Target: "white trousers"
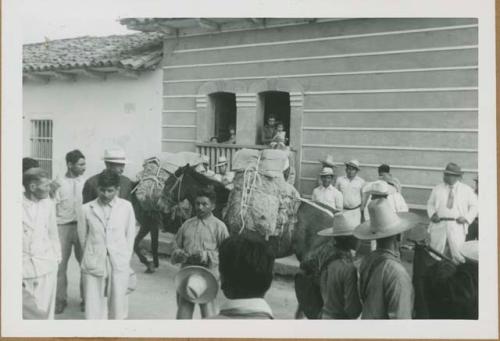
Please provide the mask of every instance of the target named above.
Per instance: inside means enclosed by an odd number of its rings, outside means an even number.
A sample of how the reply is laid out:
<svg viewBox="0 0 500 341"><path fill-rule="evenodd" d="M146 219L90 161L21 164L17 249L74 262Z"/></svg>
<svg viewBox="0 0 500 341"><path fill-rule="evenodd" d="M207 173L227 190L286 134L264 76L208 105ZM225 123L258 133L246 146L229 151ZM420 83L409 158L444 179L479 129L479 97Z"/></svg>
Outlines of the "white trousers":
<svg viewBox="0 0 500 341"><path fill-rule="evenodd" d="M446 250L446 246L448 246L449 253L452 259L457 263L462 263L466 261L460 252L460 248L465 241L466 236L467 226L459 224L454 221L442 221L438 223L431 223L429 227L430 239L430 246L440 253L444 254Z"/></svg>
<svg viewBox="0 0 500 341"><path fill-rule="evenodd" d="M109 277L97 276L83 273L83 278L85 302L85 315L86 319L115 319L117 320L126 319L128 315L128 298L127 294L129 274L128 272L112 272ZM110 281L108 282L106 287L106 280Z"/></svg>
<svg viewBox="0 0 500 341"><path fill-rule="evenodd" d="M54 314L57 283L57 270L56 270L39 277L23 279L23 288L32 299L23 303L23 310L36 310L44 313L47 319L54 319ZM25 304L30 305L34 305L37 307L28 306L24 306Z"/></svg>

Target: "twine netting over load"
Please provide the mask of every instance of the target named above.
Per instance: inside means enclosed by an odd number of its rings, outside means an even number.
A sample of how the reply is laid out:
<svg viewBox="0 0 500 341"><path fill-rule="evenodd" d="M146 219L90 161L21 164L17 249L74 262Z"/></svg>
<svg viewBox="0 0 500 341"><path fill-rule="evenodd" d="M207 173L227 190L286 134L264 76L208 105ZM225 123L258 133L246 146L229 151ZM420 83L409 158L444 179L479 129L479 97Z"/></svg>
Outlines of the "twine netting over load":
<svg viewBox="0 0 500 341"><path fill-rule="evenodd" d="M147 211L154 210L165 210L165 207L161 207L160 203L164 203L162 198L165 181L174 174L177 169L188 164L195 166L203 162L203 160L200 154L189 152L171 153L165 152L145 160L143 164L143 170L138 173L137 177L139 181L134 190L136 198L143 209ZM179 203L169 203L172 205ZM168 211L173 208L169 207Z"/></svg>
<svg viewBox="0 0 500 341"><path fill-rule="evenodd" d="M300 196L296 189L285 181L283 173L288 157L287 152L276 150L266 150L262 151L247 149L242 149L235 154L233 161L233 169L236 173L233 183L234 187L230 194L226 210L225 219L231 234L241 234L249 231L256 232L266 240L274 236L280 241L288 245L291 241L293 231L296 219Z"/></svg>
<svg viewBox="0 0 500 341"><path fill-rule="evenodd" d="M167 170L161 167L159 158L153 156L152 158L146 159L143 164L143 169L137 176L139 182L134 190L136 198L143 209L147 211L155 210L159 210L158 202L162 194L165 182L171 175Z"/></svg>

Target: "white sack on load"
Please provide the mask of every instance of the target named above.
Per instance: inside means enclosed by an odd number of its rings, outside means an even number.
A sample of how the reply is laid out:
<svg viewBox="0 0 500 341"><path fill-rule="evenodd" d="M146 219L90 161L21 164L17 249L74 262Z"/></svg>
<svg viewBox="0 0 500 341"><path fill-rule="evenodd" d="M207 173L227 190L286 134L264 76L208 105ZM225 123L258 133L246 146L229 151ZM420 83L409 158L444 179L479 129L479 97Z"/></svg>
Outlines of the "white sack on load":
<svg viewBox="0 0 500 341"><path fill-rule="evenodd" d="M249 170L258 170L259 174L271 177L283 177L283 172L288 166L288 151L266 149L261 151L252 149L241 149L235 153L232 164L232 168L234 172Z"/></svg>
<svg viewBox="0 0 500 341"><path fill-rule="evenodd" d="M233 182L234 188L231 192L228 201L225 217L225 221L232 234L237 234L247 229L257 232L267 240L270 237L277 237L281 239L285 239L287 244L291 241L291 237L296 220L296 215L300 201L300 196L296 189L285 181L282 174L287 154L276 150L265 150L261 152L259 161L259 151L251 151L243 149L235 154L233 163L236 174Z"/></svg>

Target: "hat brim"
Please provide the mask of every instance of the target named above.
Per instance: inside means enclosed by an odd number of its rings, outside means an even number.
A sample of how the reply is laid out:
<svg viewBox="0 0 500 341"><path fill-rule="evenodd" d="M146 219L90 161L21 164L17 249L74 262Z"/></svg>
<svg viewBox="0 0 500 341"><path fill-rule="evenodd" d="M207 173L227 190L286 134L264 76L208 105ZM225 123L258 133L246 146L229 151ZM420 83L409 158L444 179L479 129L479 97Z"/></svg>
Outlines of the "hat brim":
<svg viewBox="0 0 500 341"><path fill-rule="evenodd" d="M450 171L445 170L443 173L448 175L461 176L465 173L462 172L458 172Z"/></svg>
<svg viewBox="0 0 500 341"><path fill-rule="evenodd" d="M187 300L193 303L200 304L206 303L210 302L215 299L218 291L218 282L214 274L207 269L201 266L188 266L181 269L175 276L174 280L177 293L182 297ZM206 280L207 284L207 288L203 294L199 298L194 299L187 294L187 281L191 275L196 274L202 276Z"/></svg>
<svg viewBox="0 0 500 341"><path fill-rule="evenodd" d="M106 162L118 164L129 164L130 162L126 159L115 159L103 158L104 162Z"/></svg>
<svg viewBox="0 0 500 341"><path fill-rule="evenodd" d="M322 236L329 237L342 236L346 236L353 235L353 230L346 230L334 231L334 228L326 228L317 232L317 235Z"/></svg>
<svg viewBox="0 0 500 341"><path fill-rule="evenodd" d="M349 162L345 162L344 164L345 166L349 166L354 168L358 170L359 172L360 168L360 167L354 164Z"/></svg>
<svg viewBox="0 0 500 341"><path fill-rule="evenodd" d="M319 173L320 178L322 176L332 176L333 178L334 174L332 173Z"/></svg>
<svg viewBox="0 0 500 341"><path fill-rule="evenodd" d="M223 163L219 163L215 165L215 167L219 167L224 165L228 165L228 162L221 162Z"/></svg>
<svg viewBox="0 0 500 341"><path fill-rule="evenodd" d="M467 259L474 262L478 262L479 255L478 252L478 242L476 239L475 241L471 241L465 242L462 246L460 250L460 253Z"/></svg>
<svg viewBox="0 0 500 341"><path fill-rule="evenodd" d="M414 227L420 222L421 218L417 214L409 212L402 212L397 214L401 220L397 223L393 225L388 227L383 231L379 231L373 232L370 227L371 221L372 220L368 220L356 227L353 234L355 237L361 240L371 240L384 238L392 236L397 235L410 229Z"/></svg>

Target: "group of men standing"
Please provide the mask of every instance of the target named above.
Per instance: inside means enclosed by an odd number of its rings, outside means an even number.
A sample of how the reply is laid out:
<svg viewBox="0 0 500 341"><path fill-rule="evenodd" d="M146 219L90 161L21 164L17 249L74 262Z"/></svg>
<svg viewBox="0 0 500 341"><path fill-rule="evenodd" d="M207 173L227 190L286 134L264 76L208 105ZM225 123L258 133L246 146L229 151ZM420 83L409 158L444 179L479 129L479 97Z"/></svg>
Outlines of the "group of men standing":
<svg viewBox="0 0 500 341"><path fill-rule="evenodd" d="M23 159L23 318L52 319L55 313L62 313L67 305L67 265L72 252L80 264L81 272L80 288L82 309L87 319L125 319L128 314L128 293L134 289L134 274L130 267L135 234L136 219L129 198L134 183L122 174L127 161L123 150L106 150L104 157L106 169L84 181L85 157L78 149L66 154L67 172L51 182L47 173L37 166L35 159ZM332 227L318 233L324 236L332 236L334 254L321 274L321 292L324 304L320 316L324 318L383 318L412 318L413 292L411 280L399 257L399 245L402 233L416 226L419 219L414 213L410 213L402 195L400 182L392 176L388 164L378 167L379 180L367 184L358 174L361 164L356 160L345 161L345 175L338 177L334 183L336 165L329 155L322 163L320 175L321 185L313 190L312 200L328 206L336 213ZM255 316L272 317L272 313L262 297L269 287L272 279L272 264L274 260L263 247L248 241L230 238L225 224L212 215L215 200L212 192L200 188L194 207L196 216L186 221L176 235L176 250L172 256L172 263L180 263L183 269L179 274L187 276L178 289L178 318L192 318L194 304L202 302L205 318L216 314L210 304L216 296L210 296L210 300L191 299L195 289L200 287L200 275L207 291L208 278L213 277L218 281L218 270L225 270L227 287L222 289L234 298L233 305L242 304L247 297L254 297ZM457 264L463 263L467 257L462 250L465 243L468 227L477 218L477 192L460 181L463 173L458 165L450 162L444 170L443 182L434 188L428 201L427 210L431 222L428 229L431 247L437 252L449 257ZM211 175L230 187L232 178L227 172L227 160L220 159L217 166L223 171ZM354 266L355 254L360 252L359 241L371 241L371 252L363 257L359 270ZM259 290L255 291L251 280L245 273L259 272L259 260L266 264ZM262 248L263 254L241 255L243 263L235 263L234 254L240 252L238 246L257 250ZM219 252L229 237L233 251L222 257ZM230 267L240 278L227 272ZM240 286L249 285L245 292Z"/></svg>
<svg viewBox="0 0 500 341"><path fill-rule="evenodd" d="M335 165L330 155L326 160L322 160L323 167L319 175L322 184L313 190L312 199L328 206L336 213L332 228L320 231L319 235L333 237L330 254L326 262L324 254L320 264L320 286L323 306L319 317L330 319L360 318L367 319L391 319L396 318L411 319L413 315L413 285L408 273L401 263L399 251L402 233L413 228L423 220L415 214L410 213L402 195L400 182L390 174L390 167L384 164L379 167L379 180L367 183L357 175L360 170L360 163L356 160L345 162L345 176L339 177L333 184ZM460 181L463 173L459 166L450 162L443 171L443 182L434 188L427 204L427 211L430 221L427 231L430 247L438 255L442 255L458 265L468 261L477 262L477 244L465 245L469 225L477 218L477 176L476 180L476 193L468 186ZM371 241L371 252L364 256L360 241ZM354 264L354 259L362 259L358 272ZM470 256L471 246L475 247L476 251Z"/></svg>
<svg viewBox="0 0 500 341"><path fill-rule="evenodd" d="M123 150L106 150L104 158L106 169L85 181L83 177L86 165L85 156L78 150L69 151L66 156L67 172L52 182L47 172L38 167L36 160L23 158L23 318L44 319L52 319L55 313L62 313L67 305L67 264L73 251L81 269L80 289L81 299L81 308L87 319L126 318L128 311L127 293L132 272L129 265L132 253L136 222L133 207L128 200L133 183L122 174L127 161Z"/></svg>

